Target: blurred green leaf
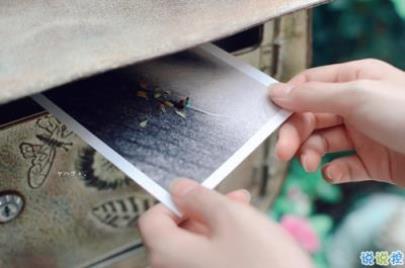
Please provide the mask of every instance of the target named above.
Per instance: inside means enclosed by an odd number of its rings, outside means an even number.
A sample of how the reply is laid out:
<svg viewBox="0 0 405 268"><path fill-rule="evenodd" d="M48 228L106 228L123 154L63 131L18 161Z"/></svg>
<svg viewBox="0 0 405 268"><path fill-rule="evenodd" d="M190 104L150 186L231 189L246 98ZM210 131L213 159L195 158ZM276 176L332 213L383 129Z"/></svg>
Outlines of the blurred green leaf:
<svg viewBox="0 0 405 268"><path fill-rule="evenodd" d="M312 216L310 219L311 224L321 238L322 238L326 237L331 230L333 225L333 221L332 221L331 217L327 216L328 215L323 215L317 214L319 215Z"/></svg>
<svg viewBox="0 0 405 268"><path fill-rule="evenodd" d="M277 199L272 208L271 212L272 218L276 220L280 220L280 219L283 215L292 213L294 208L293 205L286 197L282 196L278 198Z"/></svg>
<svg viewBox="0 0 405 268"><path fill-rule="evenodd" d="M329 183L324 180L320 180L317 186L317 191L319 198L320 199L326 202L331 203L336 203L342 200L342 194L340 188L337 186Z"/></svg>
<svg viewBox="0 0 405 268"><path fill-rule="evenodd" d="M315 263L315 267L320 268L329 268L329 265L324 255L324 253L323 255L321 251L320 253L314 255L313 258L313 259Z"/></svg>
<svg viewBox="0 0 405 268"><path fill-rule="evenodd" d="M405 1L403 0L390 0L394 3L395 7L395 8L400 16L404 19L405 19Z"/></svg>

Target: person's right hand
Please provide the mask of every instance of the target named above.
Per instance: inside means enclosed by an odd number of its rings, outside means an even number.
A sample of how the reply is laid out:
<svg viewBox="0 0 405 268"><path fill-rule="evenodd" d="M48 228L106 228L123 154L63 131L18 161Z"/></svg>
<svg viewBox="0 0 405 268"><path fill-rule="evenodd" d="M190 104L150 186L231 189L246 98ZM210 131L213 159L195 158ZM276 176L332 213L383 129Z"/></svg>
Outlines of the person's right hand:
<svg viewBox="0 0 405 268"><path fill-rule="evenodd" d="M286 84L278 84L270 89L270 96L273 102L288 110L296 112L280 129L279 138L276 150L280 160L290 160L294 155L298 155L306 171L315 171L319 165L322 156L327 153L332 152L355 150L355 155L335 159L324 167L323 172L325 177L330 181L336 183L367 180L378 180L394 183L401 186L405 186L405 73L384 62L369 59L316 68L305 71L294 78Z"/></svg>
<svg viewBox="0 0 405 268"><path fill-rule="evenodd" d="M313 267L310 258L287 231L282 227L248 205L246 194L240 191L231 193L226 197L212 190L207 189L195 181L183 179L174 182L171 186L171 196L177 207L183 214L184 218L180 219L169 210L161 204L155 206L142 215L139 221L139 227L143 241L148 252L149 262L152 268L224 268L228 267L237 268L262 268L266 267L281 268L308 268Z"/></svg>

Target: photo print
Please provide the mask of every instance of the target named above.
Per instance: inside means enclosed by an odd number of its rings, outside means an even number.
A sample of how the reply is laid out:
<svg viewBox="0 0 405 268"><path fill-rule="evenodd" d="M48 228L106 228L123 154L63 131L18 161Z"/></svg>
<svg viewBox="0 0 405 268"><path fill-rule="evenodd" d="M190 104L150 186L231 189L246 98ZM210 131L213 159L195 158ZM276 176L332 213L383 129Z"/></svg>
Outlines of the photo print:
<svg viewBox="0 0 405 268"><path fill-rule="evenodd" d="M258 70L246 64L211 44L207 44L186 51L152 60L76 82L33 96L33 99L65 124L91 146L119 168L138 184L175 212L178 213L170 198L168 187L175 178L186 177L193 179L209 188L214 188L275 130L291 115L270 102L267 95L268 87L276 81Z"/></svg>

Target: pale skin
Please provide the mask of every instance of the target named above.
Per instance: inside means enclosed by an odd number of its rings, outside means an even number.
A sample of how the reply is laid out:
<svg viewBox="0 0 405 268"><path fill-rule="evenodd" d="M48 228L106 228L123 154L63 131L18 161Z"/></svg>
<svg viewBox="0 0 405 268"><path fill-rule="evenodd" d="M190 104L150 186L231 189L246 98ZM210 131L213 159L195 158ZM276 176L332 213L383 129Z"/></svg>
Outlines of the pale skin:
<svg viewBox="0 0 405 268"><path fill-rule="evenodd" d="M347 157L336 159L323 168L325 178L334 183L338 183L371 180L383 181L405 187L405 73L384 62L370 59L311 69L306 71L292 79L288 84L279 84L270 91L272 101L284 108L296 112L280 129L279 139L276 150L280 160L290 160L295 154L299 157L304 168L309 172L314 171L319 165L321 157L326 153L353 150L355 154Z"/></svg>
<svg viewBox="0 0 405 268"><path fill-rule="evenodd" d="M270 89L270 99L280 106L295 113L280 129L276 152L280 159L289 160L294 156L298 156L304 168L309 172L315 171L320 164L321 157L328 152L354 151L353 155L334 160L323 168L324 175L327 180L334 183L374 180L405 186L405 103L405 73L385 63L373 59L352 62L310 69L298 75L286 84L279 84ZM226 196L207 189L190 180L182 179L172 184L171 191L174 201L183 214L181 220L162 205L157 205L142 216L139 222L139 226L143 240L148 251L150 263L153 268L173 268L272 267L276 268L299 267L313 267L309 257L281 227L249 206L249 194L243 190L230 193Z"/></svg>

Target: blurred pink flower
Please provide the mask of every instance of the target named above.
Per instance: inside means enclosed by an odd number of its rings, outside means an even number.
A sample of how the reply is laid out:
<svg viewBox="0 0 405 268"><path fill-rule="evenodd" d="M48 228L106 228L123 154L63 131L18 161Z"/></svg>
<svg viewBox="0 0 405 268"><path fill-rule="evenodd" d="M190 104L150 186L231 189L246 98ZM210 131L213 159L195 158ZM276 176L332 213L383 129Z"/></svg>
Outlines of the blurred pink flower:
<svg viewBox="0 0 405 268"><path fill-rule="evenodd" d="M308 220L305 218L293 215L284 215L281 220L280 223L283 228L287 230L304 249L311 253L318 251L320 247L320 242L319 238Z"/></svg>

